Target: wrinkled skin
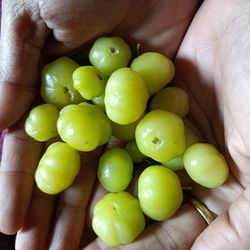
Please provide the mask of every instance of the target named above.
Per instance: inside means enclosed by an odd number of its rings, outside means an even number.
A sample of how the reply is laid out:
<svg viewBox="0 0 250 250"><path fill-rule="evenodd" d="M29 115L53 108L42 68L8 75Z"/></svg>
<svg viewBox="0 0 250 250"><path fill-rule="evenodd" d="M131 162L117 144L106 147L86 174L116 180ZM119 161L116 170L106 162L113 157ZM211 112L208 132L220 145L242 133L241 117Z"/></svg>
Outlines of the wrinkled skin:
<svg viewBox="0 0 250 250"><path fill-rule="evenodd" d="M176 83L184 88L188 92L190 99L190 113L187 119L201 133L205 140L216 144L222 153L226 156L231 172L229 180L219 188L211 190L202 188L190 182L187 178L183 178L183 183L192 185L194 194L207 205L209 209L219 216L207 227L202 217L189 204L184 204L173 218L165 222L151 224L135 242L120 249L157 249L248 249L250 242L250 220L248 214L250 210L250 155L249 108L250 104L249 65L250 46L249 42L250 2L245 0L208 0L203 2L196 0L182 0L142 1L102 1L20 0L3 0L3 12L0 51L0 129L9 128L5 138L0 173L0 231L10 234L17 232L16 249L76 249L82 235L79 249L115 249L105 246L100 239L93 240L89 222L93 205L104 193L100 187L94 186L98 153L83 155L84 160L82 170L73 186L58 197L45 195L39 192L34 185L33 174L41 153L43 145L28 138L23 131L23 119L38 91L40 65L50 57L63 54L79 55L91 40L103 34L114 34L122 36L133 46L140 41L142 50L153 50L160 51L175 59L176 69Z"/></svg>

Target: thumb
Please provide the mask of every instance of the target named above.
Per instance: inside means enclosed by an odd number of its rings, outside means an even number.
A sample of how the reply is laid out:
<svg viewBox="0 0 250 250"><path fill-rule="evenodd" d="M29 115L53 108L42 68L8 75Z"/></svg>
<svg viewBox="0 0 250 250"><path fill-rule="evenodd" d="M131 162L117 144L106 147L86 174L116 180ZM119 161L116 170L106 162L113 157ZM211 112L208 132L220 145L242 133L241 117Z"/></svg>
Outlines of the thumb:
<svg viewBox="0 0 250 250"><path fill-rule="evenodd" d="M244 191L242 195L231 205L228 211L223 214L219 216L211 223L207 229L203 231L201 235L197 238L193 246L192 250L196 250L200 249L204 250L221 249L249 249L250 243L250 234L249 230L250 220L249 216L250 206L250 184Z"/></svg>
<svg viewBox="0 0 250 250"><path fill-rule="evenodd" d="M40 55L40 51L44 44L46 33L46 26L39 17L39 8L34 1L15 0L11 1L7 0L2 0L2 7L1 37L0 46L0 127L0 131L14 124L24 113L32 101L36 93L37 86L37 80Z"/></svg>

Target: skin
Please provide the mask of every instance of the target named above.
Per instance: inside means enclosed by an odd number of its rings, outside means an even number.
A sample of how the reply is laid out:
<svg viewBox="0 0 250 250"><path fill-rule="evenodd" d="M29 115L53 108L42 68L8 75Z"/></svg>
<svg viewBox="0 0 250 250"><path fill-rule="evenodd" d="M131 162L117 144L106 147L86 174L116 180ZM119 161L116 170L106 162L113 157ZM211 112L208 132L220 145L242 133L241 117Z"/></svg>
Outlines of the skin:
<svg viewBox="0 0 250 250"><path fill-rule="evenodd" d="M23 127L23 117L37 93L39 80L39 65L53 55L67 54L74 55L79 54L86 44L97 36L112 33L124 37L132 45L140 42L144 51L152 50L161 51L171 58L175 57L176 71L175 81L188 92L190 99L190 113L187 120L200 131L206 141L214 143L226 157L229 164L231 173L227 182L219 188L211 190L202 188L190 182L186 176L181 176L184 185L192 184L194 195L206 204L209 209L219 216L207 227L202 217L189 204L184 204L173 218L165 222L150 224L137 241L119 249L143 249L152 246L156 249L247 249L250 244L249 220L250 200L250 173L249 162L250 156L249 131L250 121L248 108L250 103L249 76L249 39L250 3L245 0L219 1L207 0L199 7L200 1L167 0L157 1L117 1L61 1L57 0L47 1L10 1L4 0L0 47L0 129L9 128L5 138L0 173L0 231L9 234L17 232L16 249L75 249L80 241L80 249L114 249L106 246L98 239L91 242L92 238L89 228L92 206L105 192L99 187L95 186L90 200L90 194L95 181L97 159L100 152L85 155L81 173L72 187L59 196L48 196L40 193L34 186L33 175L42 150L42 144L33 141L24 134Z"/></svg>

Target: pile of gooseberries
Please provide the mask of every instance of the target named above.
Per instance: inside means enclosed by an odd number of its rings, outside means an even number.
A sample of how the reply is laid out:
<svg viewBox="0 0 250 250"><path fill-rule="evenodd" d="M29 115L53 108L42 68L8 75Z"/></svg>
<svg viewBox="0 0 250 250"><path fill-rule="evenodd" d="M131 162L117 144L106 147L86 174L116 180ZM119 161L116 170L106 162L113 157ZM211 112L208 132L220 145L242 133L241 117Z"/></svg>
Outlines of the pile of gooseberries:
<svg viewBox="0 0 250 250"><path fill-rule="evenodd" d="M167 220L176 212L183 202L183 193L180 181L176 171L184 168L193 181L207 188L216 188L225 182L228 176L228 166L225 159L212 144L201 142L199 136L186 126L183 119L189 111L189 101L188 96L184 89L174 86L166 86L173 80L175 69L173 62L164 55L157 52L145 52L132 59L131 49L123 39L118 37L100 37L93 44L89 52L89 62L85 65L80 65L68 56L60 57L49 63L43 68L41 76L41 97L46 102L33 108L26 119L25 130L29 136L38 141L44 142L57 137L48 147L41 158L35 174L35 180L38 187L44 192L50 194L56 194L66 189L72 184L80 169L81 161L79 152L89 152L108 143L112 136L123 142L125 147L115 147L107 150L100 156L97 174L99 182L109 193L96 203L93 214L92 226L94 231L103 241L109 245L127 244L135 240L145 228L145 216L157 221ZM138 194L134 197L127 189L133 177L133 171L137 164L147 163L138 180Z"/></svg>

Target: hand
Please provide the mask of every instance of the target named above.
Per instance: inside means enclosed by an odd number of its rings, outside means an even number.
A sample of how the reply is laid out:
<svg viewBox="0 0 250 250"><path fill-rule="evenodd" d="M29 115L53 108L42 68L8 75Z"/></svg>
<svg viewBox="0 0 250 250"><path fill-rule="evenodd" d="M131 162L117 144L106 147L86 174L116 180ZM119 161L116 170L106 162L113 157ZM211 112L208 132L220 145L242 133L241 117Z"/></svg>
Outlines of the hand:
<svg viewBox="0 0 250 250"><path fill-rule="evenodd" d="M215 142L226 157L230 167L231 174L229 180L220 188L213 190L204 189L196 186L194 193L199 198L214 212L219 215L216 219L207 229L202 232L195 242L192 249L248 249L250 244L248 228L250 224L247 214L250 208L250 180L249 163L250 149L249 138L250 134L248 127L250 123L249 115L250 94L248 69L249 71L248 55L250 48L247 41L249 34L248 25L250 18L248 14L250 10L250 4L244 1L205 1L192 23L178 53L176 61L180 79L192 97L190 111L190 119L198 126L209 141Z"/></svg>
<svg viewBox="0 0 250 250"><path fill-rule="evenodd" d="M250 160L249 127L250 123L249 112L250 103L249 74L249 54L250 50L249 41L250 4L245 1L215 1L211 0L204 2L195 16L178 51L175 62L177 70L176 75L176 80L190 95L190 112L188 118L201 132L208 142L215 143L220 150L225 155L230 166L231 173L227 182L219 188L213 189L206 189L192 183L193 194L218 216L208 227L201 223L201 216L184 205L173 218L168 221L154 224L147 229L135 243L119 249L144 249L153 245L155 249L200 249L204 250L231 249L249 249L250 243L249 230L250 220L248 214L250 210ZM97 239L85 249L108 249Z"/></svg>
<svg viewBox="0 0 250 250"><path fill-rule="evenodd" d="M173 58L177 51L186 30L199 4L199 0L185 1L150 1L146 5L144 1L86 1L74 0L70 1L12 0L14 1L3 0L3 11L0 50L1 54L0 63L0 111L0 129L9 128L5 137L0 173L0 231L9 234L17 232L16 249L72 249L76 248L84 225L85 211L94 181L95 168L88 166L94 163L85 155L87 162L83 162L82 172L77 179L73 186L58 197L45 195L39 192L34 185L34 174L43 146L27 137L23 130L23 119L38 91L39 75L40 64L50 56L70 53L71 55L79 54L87 43L96 37L105 34L113 34L122 36L132 44L143 43L143 50L158 50Z"/></svg>

